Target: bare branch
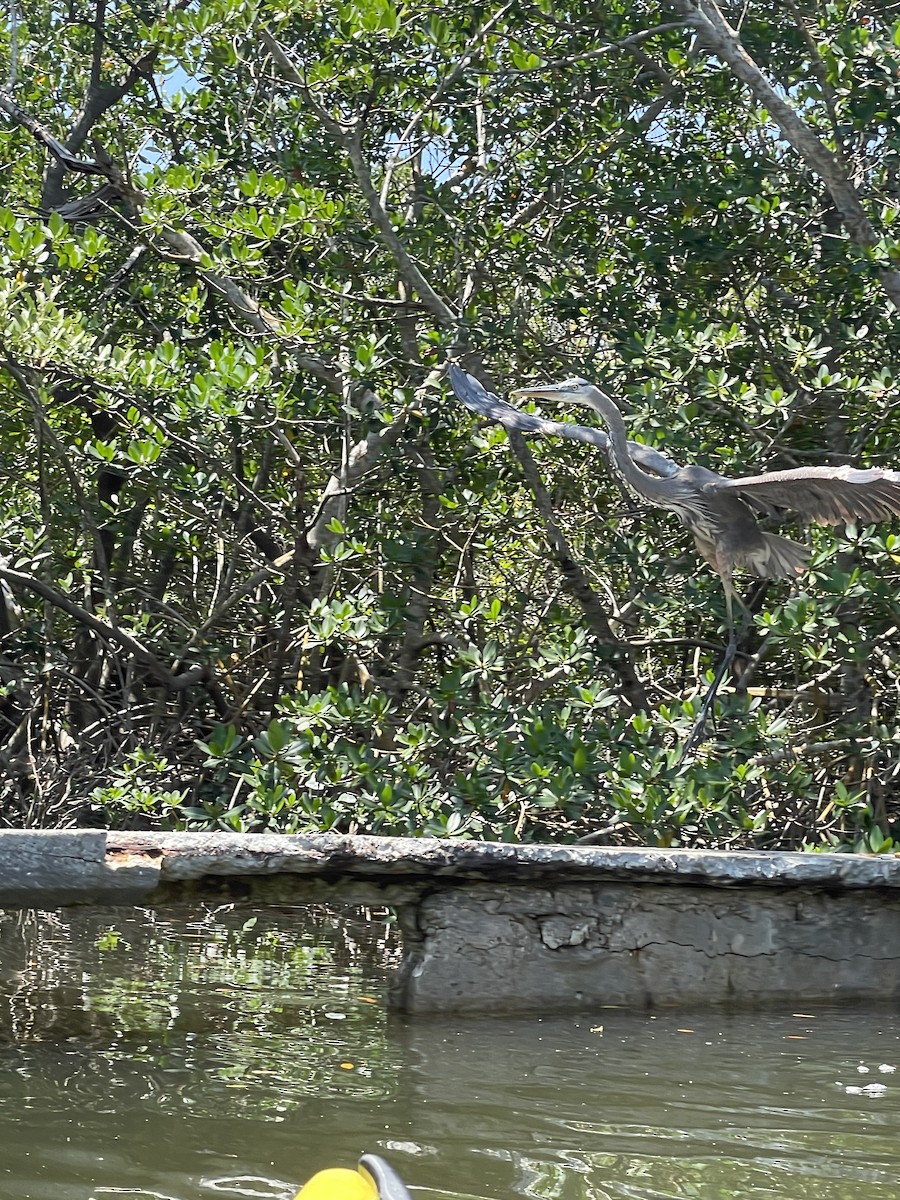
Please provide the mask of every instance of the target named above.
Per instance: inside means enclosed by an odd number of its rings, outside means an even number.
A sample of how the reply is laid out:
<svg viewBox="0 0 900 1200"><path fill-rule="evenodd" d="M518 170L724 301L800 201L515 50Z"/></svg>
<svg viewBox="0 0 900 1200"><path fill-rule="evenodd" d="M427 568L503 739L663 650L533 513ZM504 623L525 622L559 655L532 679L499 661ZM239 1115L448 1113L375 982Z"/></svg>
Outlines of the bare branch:
<svg viewBox="0 0 900 1200"><path fill-rule="evenodd" d="M608 56L612 52L623 49L630 50L652 37L663 33L685 28L689 21L679 20L660 24L637 32L627 37L581 53L560 58L543 61L539 66L515 69L508 72L514 75L527 75L538 74L547 70L576 65Z"/></svg>
<svg viewBox="0 0 900 1200"><path fill-rule="evenodd" d="M811 65L818 81L829 116L834 139L843 152L843 146L837 114L836 95L834 89L828 80L827 72L816 42L801 11L792 0L783 0L785 6L792 16L796 27L806 43L809 52Z"/></svg>
<svg viewBox="0 0 900 1200"><path fill-rule="evenodd" d="M507 429L510 444L520 464L526 481L534 497L550 545L568 591L581 607L587 624L602 643L615 651L610 666L619 678L623 697L632 708L639 710L647 708L647 700L643 686L634 669L631 647L616 636L611 626L607 615L577 560L555 517L552 502L529 449L522 435L514 429Z"/></svg>
<svg viewBox="0 0 900 1200"><path fill-rule="evenodd" d="M393 258L401 278L429 309L439 324L445 327L456 327L459 318L427 281L419 268L413 261L402 241L397 234L390 216L382 205L373 182L369 165L365 159L357 136L344 137L344 147L347 153L358 184L369 207L370 213L385 243Z"/></svg>
<svg viewBox="0 0 900 1200"><path fill-rule="evenodd" d="M404 431L410 417L404 410L390 425L372 431L352 448L342 469L331 476L323 491L316 517L307 532L306 539L311 555L317 556L322 548L335 540L335 535L328 530L328 526L337 515L347 495L360 480L374 465L375 461L387 447L395 443ZM436 371L432 376L437 377L441 373Z"/></svg>
<svg viewBox="0 0 900 1200"><path fill-rule="evenodd" d="M74 155L87 140L98 121L133 88L137 80L150 77L160 49L155 45L146 49L118 82L107 84L102 83L102 68L103 52L106 45L105 30L106 0L96 0L93 47L89 81L82 108L65 142L65 149ZM41 202L42 208L53 209L64 203L66 199L63 189L65 170L74 168L57 158L46 170ZM172 9L176 10L186 7L189 0L177 0Z"/></svg>
<svg viewBox="0 0 900 1200"><path fill-rule="evenodd" d="M30 133L40 143L45 146L52 156L67 169L80 173L107 176L106 168L94 162L81 159L71 153L34 118L18 105L5 90L0 89L0 109Z"/></svg>
<svg viewBox="0 0 900 1200"><path fill-rule="evenodd" d="M100 89L102 73L102 62L105 34L106 0L96 0L93 27L94 33L90 74L89 90L94 93Z"/></svg>

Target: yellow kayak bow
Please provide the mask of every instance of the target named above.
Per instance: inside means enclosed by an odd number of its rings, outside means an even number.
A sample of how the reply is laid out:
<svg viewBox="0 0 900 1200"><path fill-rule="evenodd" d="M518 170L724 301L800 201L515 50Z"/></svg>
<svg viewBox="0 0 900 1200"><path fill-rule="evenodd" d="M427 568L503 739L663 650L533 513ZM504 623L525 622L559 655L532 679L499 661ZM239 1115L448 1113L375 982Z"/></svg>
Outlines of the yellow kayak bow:
<svg viewBox="0 0 900 1200"><path fill-rule="evenodd" d="M320 1171L309 1180L297 1194L294 1200L411 1200L410 1194L400 1177L388 1163L378 1155L366 1154L361 1157L356 1171L343 1168L331 1168Z"/></svg>

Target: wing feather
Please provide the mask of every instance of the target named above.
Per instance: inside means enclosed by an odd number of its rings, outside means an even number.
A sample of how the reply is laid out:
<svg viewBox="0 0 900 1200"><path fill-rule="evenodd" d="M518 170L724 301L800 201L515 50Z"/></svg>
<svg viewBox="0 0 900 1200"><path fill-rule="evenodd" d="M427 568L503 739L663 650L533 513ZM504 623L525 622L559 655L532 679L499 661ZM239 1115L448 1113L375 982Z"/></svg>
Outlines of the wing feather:
<svg viewBox="0 0 900 1200"><path fill-rule="evenodd" d="M878 468L833 467L819 466L772 472L761 475L734 479L721 479L706 486L713 491L735 493L752 506L765 510L790 510L818 523L836 525L861 521L868 523L884 520L900 513L900 472Z"/></svg>

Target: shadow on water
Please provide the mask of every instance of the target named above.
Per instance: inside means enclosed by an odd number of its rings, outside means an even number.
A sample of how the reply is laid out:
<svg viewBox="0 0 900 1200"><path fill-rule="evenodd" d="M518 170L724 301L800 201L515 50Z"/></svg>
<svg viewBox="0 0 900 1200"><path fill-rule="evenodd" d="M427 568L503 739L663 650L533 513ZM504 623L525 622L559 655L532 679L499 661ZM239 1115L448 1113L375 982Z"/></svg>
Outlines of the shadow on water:
<svg viewBox="0 0 900 1200"><path fill-rule="evenodd" d="M577 1018L400 1019L385 1012L386 975L399 958L399 936L384 914L359 910L226 908L213 911L106 910L0 914L0 1196L5 1200L287 1198L312 1172L326 1165L352 1165L361 1150L378 1150L398 1166L416 1197L555 1198L562 1200L778 1198L832 1200L900 1200L900 1069L900 1028L894 1011L808 1009L760 1016L595 1010Z"/></svg>

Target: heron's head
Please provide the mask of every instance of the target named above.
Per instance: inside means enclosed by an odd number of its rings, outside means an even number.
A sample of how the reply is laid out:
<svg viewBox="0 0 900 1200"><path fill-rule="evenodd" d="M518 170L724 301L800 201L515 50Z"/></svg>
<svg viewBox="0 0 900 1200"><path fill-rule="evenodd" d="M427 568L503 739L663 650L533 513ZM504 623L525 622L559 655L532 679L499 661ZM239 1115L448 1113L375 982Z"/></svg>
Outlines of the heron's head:
<svg viewBox="0 0 900 1200"><path fill-rule="evenodd" d="M581 378L575 377L558 383L538 384L516 389L510 394L515 397L544 399L565 403L590 403L591 395L595 390L592 384Z"/></svg>

